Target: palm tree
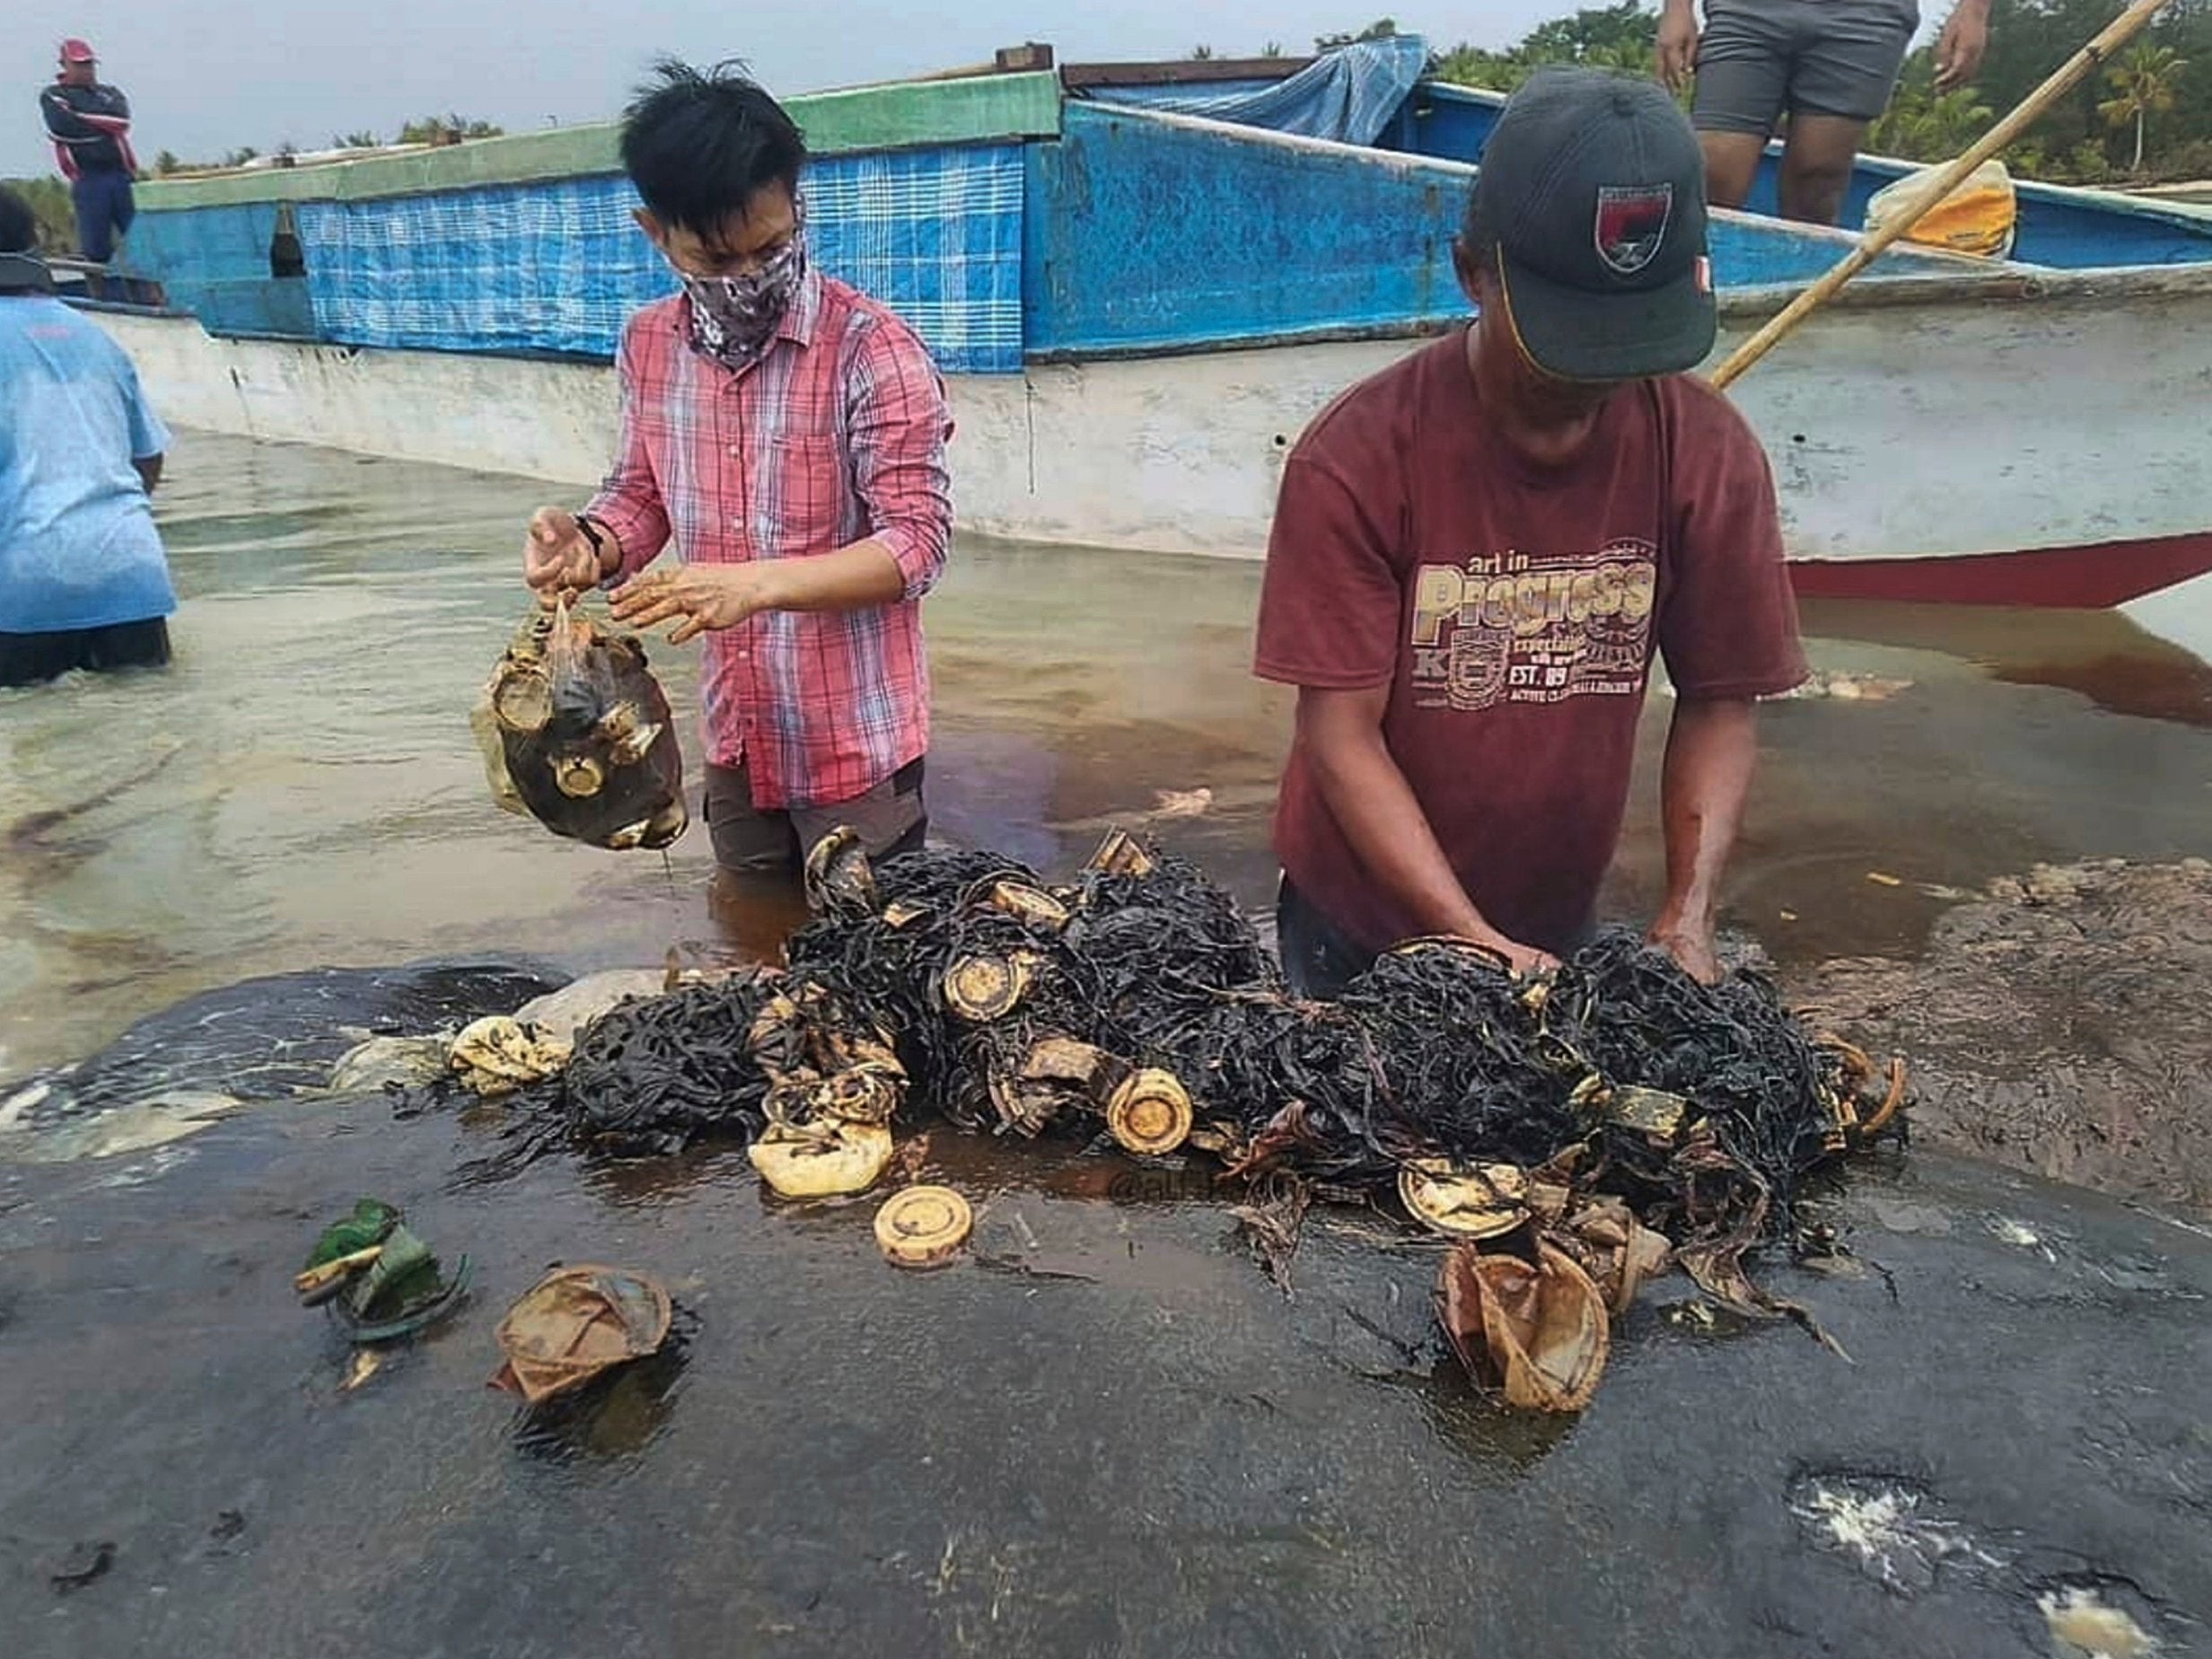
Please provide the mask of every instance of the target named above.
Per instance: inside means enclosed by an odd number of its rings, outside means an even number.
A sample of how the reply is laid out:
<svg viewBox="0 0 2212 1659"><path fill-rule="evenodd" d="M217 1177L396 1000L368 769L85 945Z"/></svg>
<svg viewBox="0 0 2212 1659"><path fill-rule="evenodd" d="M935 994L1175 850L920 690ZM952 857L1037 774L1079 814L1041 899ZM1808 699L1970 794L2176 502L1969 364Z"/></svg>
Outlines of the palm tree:
<svg viewBox="0 0 2212 1659"><path fill-rule="evenodd" d="M1637 75L1654 75L1656 68L1655 47L1651 41L1635 40L1593 46L1583 56L1584 66Z"/></svg>
<svg viewBox="0 0 2212 1659"><path fill-rule="evenodd" d="M1434 70L1434 79L1443 83L1510 93L1527 79L1533 66L1514 52L1498 53L1462 45L1440 57Z"/></svg>
<svg viewBox="0 0 2212 1659"><path fill-rule="evenodd" d="M2106 81L2116 95L2099 103L2099 111L2110 127L2120 128L2132 122L2136 130L2131 172L2142 171L2147 118L2150 112L2172 110L2181 74L2188 66L2171 48L2146 43L2136 44L2120 62L2107 71Z"/></svg>
<svg viewBox="0 0 2212 1659"><path fill-rule="evenodd" d="M1875 153L1916 161L1936 161L1957 155L1987 130L1995 117L1991 107L1980 101L1973 87L1962 87L1938 93L1923 65L1920 74L1908 70L1887 109L1872 127L1867 147Z"/></svg>

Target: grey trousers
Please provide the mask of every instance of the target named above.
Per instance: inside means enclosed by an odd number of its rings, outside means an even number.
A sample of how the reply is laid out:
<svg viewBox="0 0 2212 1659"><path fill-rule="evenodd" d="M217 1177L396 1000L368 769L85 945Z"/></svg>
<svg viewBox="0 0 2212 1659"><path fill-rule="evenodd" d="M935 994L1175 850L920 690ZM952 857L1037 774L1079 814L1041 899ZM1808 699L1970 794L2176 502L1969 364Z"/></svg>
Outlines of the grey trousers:
<svg viewBox="0 0 2212 1659"><path fill-rule="evenodd" d="M1697 66L1692 118L1698 130L1771 136L1784 114L1805 113L1872 121L1886 108L1919 16L1915 0L1707 0Z"/></svg>
<svg viewBox="0 0 2212 1659"><path fill-rule="evenodd" d="M924 760L917 759L861 796L847 802L782 810L763 810L754 806L746 768L707 765L705 794L706 815L718 867L735 872L754 872L798 867L816 840L841 824L854 829L872 858L920 848L927 835L927 814L923 791Z"/></svg>

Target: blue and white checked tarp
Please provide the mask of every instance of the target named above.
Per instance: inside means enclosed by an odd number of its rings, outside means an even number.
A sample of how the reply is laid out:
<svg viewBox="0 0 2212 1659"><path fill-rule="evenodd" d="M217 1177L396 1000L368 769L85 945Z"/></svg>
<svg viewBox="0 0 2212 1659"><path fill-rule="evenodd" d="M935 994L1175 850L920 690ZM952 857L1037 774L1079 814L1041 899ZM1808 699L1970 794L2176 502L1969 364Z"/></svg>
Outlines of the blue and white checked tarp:
<svg viewBox="0 0 2212 1659"><path fill-rule="evenodd" d="M1293 75L1254 90L1240 83L1234 90L1194 95L1158 87L1096 88L1089 94L1098 101L1126 103L1277 131L1363 145L1372 144L1388 125L1426 70L1429 53L1425 40L1418 36L1395 36L1331 49Z"/></svg>
<svg viewBox="0 0 2212 1659"><path fill-rule="evenodd" d="M531 351L611 357L628 314L675 289L669 269L630 218L636 199L626 178L593 177L360 201L303 203L297 219L319 334L335 343L363 347L490 353ZM1022 365L1023 154L1018 144L821 158L804 178L811 251L820 268L866 291L909 320L947 373L1017 373Z"/></svg>
<svg viewBox="0 0 2212 1659"><path fill-rule="evenodd" d="M1023 161L1020 145L830 158L810 163L803 180L810 250L822 268L887 303L917 329L944 370L953 373L1018 373L1023 365Z"/></svg>

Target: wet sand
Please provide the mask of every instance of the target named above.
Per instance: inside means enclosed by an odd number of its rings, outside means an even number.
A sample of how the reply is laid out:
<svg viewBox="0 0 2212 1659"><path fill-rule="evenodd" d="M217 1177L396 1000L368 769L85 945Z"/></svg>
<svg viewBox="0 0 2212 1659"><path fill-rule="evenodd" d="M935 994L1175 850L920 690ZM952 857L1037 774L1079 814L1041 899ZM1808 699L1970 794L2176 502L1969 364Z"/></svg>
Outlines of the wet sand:
<svg viewBox="0 0 2212 1659"><path fill-rule="evenodd" d="M1792 988L1813 1020L1873 1049L1910 1057L1916 1140L2212 1219L2212 872L2197 858L2169 865L2125 865L2112 860L2039 869L1945 910L1919 957L1841 958L1810 965L1792 977Z"/></svg>
<svg viewBox="0 0 2212 1659"><path fill-rule="evenodd" d="M1670 1321L1683 1281L1659 1281L1625 1322L1594 1405L1572 1421L1502 1415L1475 1398L1433 1335L1434 1248L1361 1211L1315 1210L1285 1297L1252 1263L1200 1181L1042 1144L1016 1152L938 1131L924 1177L955 1181L980 1211L969 1256L934 1274L886 1266L870 1237L873 1203L792 1208L766 1198L735 1151L608 1168L549 1158L506 1184L470 1187L452 1173L490 1137L440 1114L399 1122L378 1098L261 1111L145 1157L0 1172L0 1622L12 1659L81 1659L140 1653L1148 1655L1862 1655L1958 1659L2054 1654L2038 1602L2094 1593L2178 1654L2200 1652L2212 1601L2212 1464L2199 1383L2212 1357L2212 1241L2091 1196L1927 1155L1859 1167L1830 1218L1861 1258L1839 1273L1767 1269L1771 1288L1806 1300L1856 1365L1782 1325L1714 1337ZM586 1409L532 1424L488 1388L497 1314L551 1263L596 1259L662 1276L692 1330L680 1360L641 1369ZM323 1314L296 1307L288 1280L320 1225L366 1192L396 1201L437 1248L473 1256L477 1289L452 1321L347 1393L347 1355ZM82 1589L50 1580L104 1541L112 1565Z"/></svg>

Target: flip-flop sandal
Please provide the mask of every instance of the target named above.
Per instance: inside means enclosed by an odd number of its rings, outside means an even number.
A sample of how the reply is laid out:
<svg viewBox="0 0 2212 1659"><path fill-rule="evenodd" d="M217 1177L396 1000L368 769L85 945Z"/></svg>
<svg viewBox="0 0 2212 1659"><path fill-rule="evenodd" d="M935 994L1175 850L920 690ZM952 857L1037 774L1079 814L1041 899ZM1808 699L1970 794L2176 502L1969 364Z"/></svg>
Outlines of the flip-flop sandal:
<svg viewBox="0 0 2212 1659"><path fill-rule="evenodd" d="M358 1345L394 1340L417 1334L441 1321L459 1304L468 1289L471 1275L471 1260L466 1254L458 1259L452 1277L429 1296L382 1319L365 1319L352 1311L342 1300L329 1304L332 1317L346 1330L349 1340Z"/></svg>

